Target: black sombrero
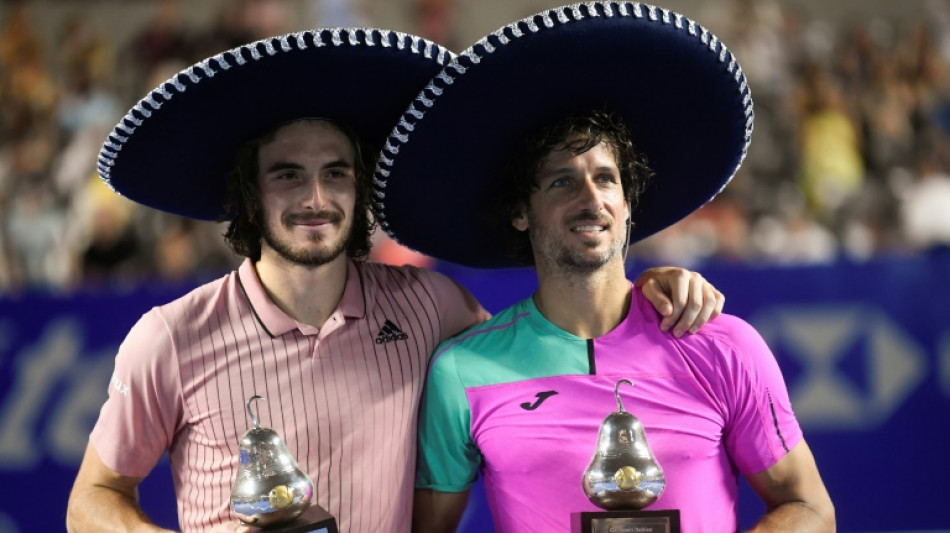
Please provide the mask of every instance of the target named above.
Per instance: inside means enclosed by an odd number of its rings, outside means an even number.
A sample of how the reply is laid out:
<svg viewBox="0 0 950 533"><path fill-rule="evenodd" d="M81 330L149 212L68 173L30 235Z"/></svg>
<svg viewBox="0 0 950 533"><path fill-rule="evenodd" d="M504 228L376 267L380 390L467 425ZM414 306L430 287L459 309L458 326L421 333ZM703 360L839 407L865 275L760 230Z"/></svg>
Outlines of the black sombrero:
<svg viewBox="0 0 950 533"><path fill-rule="evenodd" d="M751 94L737 61L716 36L684 16L653 6L628 2L590 2L547 10L504 27L483 38L448 64L414 100L390 136L377 168L375 209L381 225L395 240L424 254L463 265L486 268L515 266L504 250L502 230L485 223L483 215L500 189L501 168L526 133L569 113L591 108L607 108L621 115L657 175L641 199L630 241L640 240L672 224L709 201L729 182L745 156L751 136L753 117Z"/></svg>
<svg viewBox="0 0 950 533"><path fill-rule="evenodd" d="M419 37L387 30L363 28L313 30L265 39L229 50L187 68L153 90L129 111L108 137L100 151L98 168L101 179L118 193L147 206L196 219L215 220L222 215L228 174L240 144L285 122L304 117L328 118L346 124L374 149L379 149L411 99L455 56L445 48Z"/></svg>

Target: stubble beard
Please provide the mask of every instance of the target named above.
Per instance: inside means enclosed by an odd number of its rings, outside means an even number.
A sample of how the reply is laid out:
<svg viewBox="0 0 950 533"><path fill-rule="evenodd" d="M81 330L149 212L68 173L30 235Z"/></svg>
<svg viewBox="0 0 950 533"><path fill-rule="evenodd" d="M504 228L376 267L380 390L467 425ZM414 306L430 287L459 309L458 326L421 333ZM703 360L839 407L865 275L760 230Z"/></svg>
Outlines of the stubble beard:
<svg viewBox="0 0 950 533"><path fill-rule="evenodd" d="M621 254L625 243L624 236L616 235L608 248L602 252L594 253L564 245L555 235L541 228L537 221L529 212L530 238L533 249L542 251L536 259L536 263L541 257L546 262L553 265L558 270L568 273L575 273L582 274L594 272L606 265L613 259ZM597 244L582 244L588 248L594 248Z"/></svg>
<svg viewBox="0 0 950 533"><path fill-rule="evenodd" d="M334 241L326 243L324 246L314 249L307 247L297 247L287 239L283 239L275 233L269 224L264 224L262 228L262 240L277 253L280 258L297 265L311 267L320 266L331 262L340 256L345 250L347 241L351 232L351 223L342 226L343 216L335 214L330 216L334 224L338 225L341 231L338 238ZM288 231L292 229L292 220L285 216L281 221L281 225ZM319 243L323 240L319 235L313 234L308 239L310 243Z"/></svg>

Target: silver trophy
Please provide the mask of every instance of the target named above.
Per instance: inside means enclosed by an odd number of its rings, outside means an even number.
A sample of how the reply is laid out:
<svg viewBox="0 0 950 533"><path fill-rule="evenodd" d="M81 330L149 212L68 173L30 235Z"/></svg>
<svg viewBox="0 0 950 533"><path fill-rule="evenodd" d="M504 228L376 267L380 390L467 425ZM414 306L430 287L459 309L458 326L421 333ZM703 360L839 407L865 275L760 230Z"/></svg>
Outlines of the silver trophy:
<svg viewBox="0 0 950 533"><path fill-rule="evenodd" d="M289 453L283 441L273 429L260 427L259 421L252 408L252 402L265 398L255 395L248 400L246 407L253 427L242 436L240 443L239 468L231 495L231 507L242 522L259 527L269 527L288 523L294 520L310 507L314 493L313 483Z"/></svg>
<svg viewBox="0 0 950 533"><path fill-rule="evenodd" d="M659 498L666 485L664 473L649 447L642 424L636 416L624 410L619 391L620 384L634 385L629 380L619 380L615 386L617 411L608 415L601 424L596 450L590 463L582 477L582 488L591 502L607 512L572 512L572 531L582 533L594 533L610 531L634 531L648 533L679 533L679 510L641 511Z"/></svg>

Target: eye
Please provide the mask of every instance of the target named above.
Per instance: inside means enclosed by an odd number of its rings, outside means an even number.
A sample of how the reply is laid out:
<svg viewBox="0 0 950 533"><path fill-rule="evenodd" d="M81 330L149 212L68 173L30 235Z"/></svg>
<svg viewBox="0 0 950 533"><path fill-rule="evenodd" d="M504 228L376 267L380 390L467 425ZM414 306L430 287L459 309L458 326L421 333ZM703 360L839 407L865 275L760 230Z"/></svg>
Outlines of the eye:
<svg viewBox="0 0 950 533"><path fill-rule="evenodd" d="M279 173L276 177L277 180L292 180L296 178L297 176L296 172L290 171L284 171L286 172Z"/></svg>
<svg viewBox="0 0 950 533"><path fill-rule="evenodd" d="M344 180L354 175L353 169L345 166L334 166L326 169L324 175L326 179L337 180Z"/></svg>
<svg viewBox="0 0 950 533"><path fill-rule="evenodd" d="M556 178L551 181L549 186L552 188L559 188L566 187L569 183L569 179L565 177L559 177L561 178Z"/></svg>

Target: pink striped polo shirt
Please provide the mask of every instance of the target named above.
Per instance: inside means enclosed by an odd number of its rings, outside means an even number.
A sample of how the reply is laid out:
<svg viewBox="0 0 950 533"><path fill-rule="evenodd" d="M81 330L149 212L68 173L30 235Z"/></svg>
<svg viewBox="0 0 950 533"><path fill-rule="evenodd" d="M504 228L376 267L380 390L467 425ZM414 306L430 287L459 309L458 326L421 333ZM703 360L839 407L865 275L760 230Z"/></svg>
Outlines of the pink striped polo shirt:
<svg viewBox="0 0 950 533"><path fill-rule="evenodd" d="M118 351L110 391L90 438L105 465L126 476L145 477L167 449L171 462L181 529L196 532L233 518L228 501L238 466L239 438L251 427L244 405L253 394L267 399L256 403L260 425L275 429L315 485L315 501L336 516L342 532L409 531L413 490L416 437L416 414L429 356L440 342L489 316L467 290L443 275L413 267L395 267L365 262L350 262L346 287L338 308L320 330L298 323L269 300L249 259L239 269L168 304L151 309L134 326Z"/></svg>

